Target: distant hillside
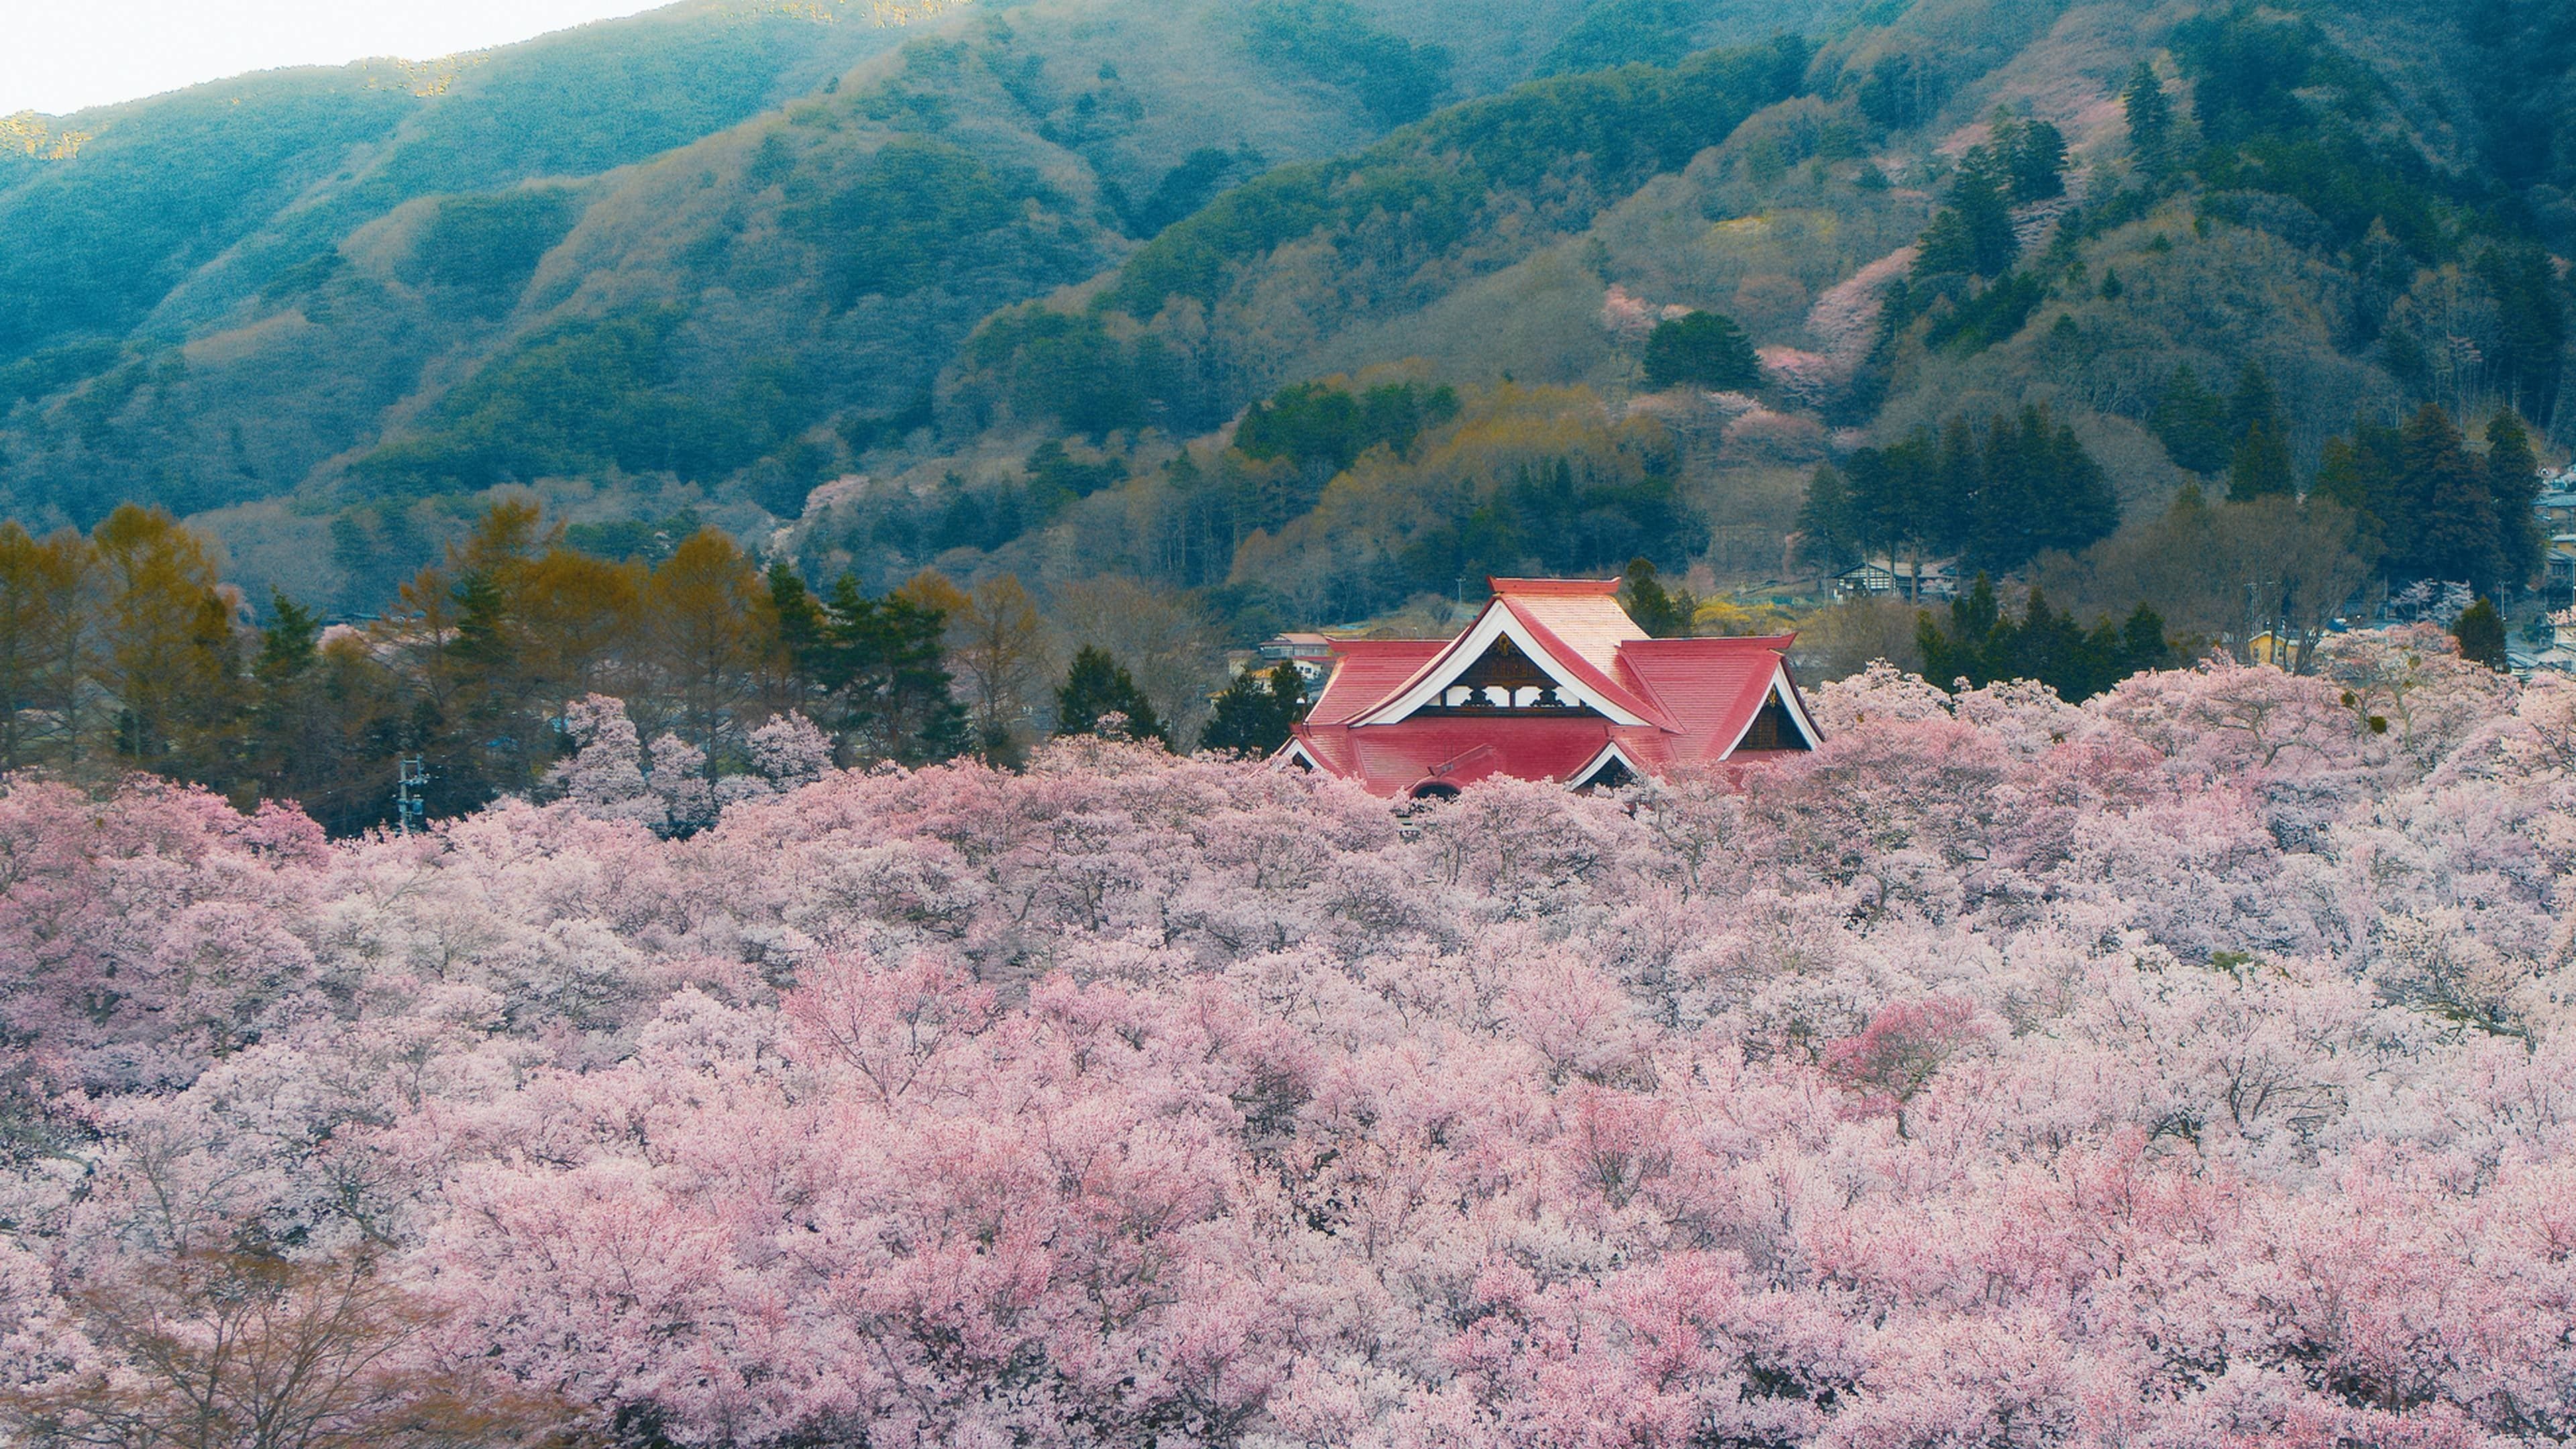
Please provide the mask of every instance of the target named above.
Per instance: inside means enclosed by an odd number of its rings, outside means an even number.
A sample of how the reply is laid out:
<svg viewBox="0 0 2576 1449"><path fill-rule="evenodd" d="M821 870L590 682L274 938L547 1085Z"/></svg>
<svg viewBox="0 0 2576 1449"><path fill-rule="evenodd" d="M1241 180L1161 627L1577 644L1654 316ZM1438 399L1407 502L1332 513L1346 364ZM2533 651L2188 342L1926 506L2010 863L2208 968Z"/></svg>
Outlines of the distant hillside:
<svg viewBox="0 0 2576 1449"><path fill-rule="evenodd" d="M0 509L36 524L87 523L128 497L202 517L247 580L364 613L496 484L533 484L569 516L608 525L690 511L882 585L930 564L967 578L1011 569L1046 587L1110 571L1201 592L1235 626L1386 610L1487 566L1597 567L1628 551L1725 580L1782 574L1810 472L1915 430L2041 406L2079 437L2134 520L2192 479L2226 487L2173 424L2183 368L2224 390L2253 368L2271 390L2290 470L2313 473L2334 434L2433 401L2474 422L2512 406L2561 452L2567 255L2576 248L2576 18L2541 0L2182 7L2052 0L1538 0L1263 0L1250 4L1047 1L960 9L904 32L802 7L682 6L432 68L280 73L47 124L91 139L0 156ZM1365 410L1389 388L1453 403L1398 438L1352 423L1329 444L1247 452L1232 429L1247 407ZM1691 311L1728 318L1762 362L1712 399L1649 368L1657 326ZM2142 64L2168 123L2145 144L2129 123Z"/></svg>
<svg viewBox="0 0 2576 1449"><path fill-rule="evenodd" d="M1814 51L1704 52L1670 64L1563 75L1451 109L1352 157L1276 170L1218 199L1085 287L995 315L943 379L939 436L926 461L890 456L874 492L806 522L801 544L819 567L1070 575L1106 568L1208 589L1254 618L1346 618L1384 611L1488 569L1617 567L1627 549L1736 580L1782 577L1810 471L1868 444L2039 408L2075 433L2135 522L2154 517L2187 481L2225 495L2236 424L2221 419L2215 459L2177 433L2176 404L2195 374L2223 391L2253 376L2279 434L2284 487L2316 472L2334 436L2438 403L2478 436L2498 410L2516 410L2562 450L2575 432L2560 406L2576 155L2533 142L2532 125L2563 137L2571 26L2547 6L2493 6L2477 19L2406 5L2204 10L1926 0L1872 23L1826 31ZM1454 431L1378 458L1299 459L1292 484L1223 429L1257 398L1337 374L1352 398L1395 376L1474 390ZM1695 310L1731 318L1762 357L1725 398L1662 389L1648 362L1658 323ZM1013 520L980 535L901 524L961 473L970 499L1041 487L1043 469L1006 460L1053 434L1097 475L1079 499L983 512ZM1992 172L1991 255L1949 249ZM2141 65L2167 123L2143 141L2128 122ZM1525 482L1570 464L1575 482L1551 497Z"/></svg>
<svg viewBox="0 0 2576 1449"><path fill-rule="evenodd" d="M838 437L901 436L956 343L991 309L1086 277L1226 187L1278 162L1348 150L1444 101L1527 73L1579 16L1579 5L1268 0L1252 6L1109 3L959 10L904 31L869 24L863 8L696 3L436 65L274 73L60 120L53 131L86 133L76 155L0 158L0 507L34 523L87 523L126 498L193 513L291 496L294 507L216 519L256 575L273 536L318 541L320 520L358 503L373 557L419 551L372 506L539 477L589 477L618 495L652 495L673 481L792 515L805 487L837 466ZM383 580L339 580L352 599Z"/></svg>

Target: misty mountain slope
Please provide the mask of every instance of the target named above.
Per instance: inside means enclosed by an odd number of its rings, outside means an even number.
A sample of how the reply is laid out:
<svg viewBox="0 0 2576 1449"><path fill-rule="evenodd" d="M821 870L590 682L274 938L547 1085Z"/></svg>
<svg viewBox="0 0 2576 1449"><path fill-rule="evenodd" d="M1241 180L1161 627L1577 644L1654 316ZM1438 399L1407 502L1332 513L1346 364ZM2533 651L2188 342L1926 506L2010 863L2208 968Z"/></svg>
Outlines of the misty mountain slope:
<svg viewBox="0 0 2576 1449"><path fill-rule="evenodd" d="M88 135L74 158L0 165L0 234L10 238L0 289L13 303L0 323L0 360L11 360L62 336L121 331L149 317L160 335L196 324L324 243L413 196L504 186L532 176L593 174L693 140L816 83L895 37L860 21L829 25L705 0L425 65L385 61L261 73L63 118L57 126ZM111 276L63 275L63 263L85 256L121 265Z"/></svg>
<svg viewBox="0 0 2576 1449"><path fill-rule="evenodd" d="M1342 582L1299 589L1300 608L1379 608L1477 564L1589 567L1623 538L1660 559L1776 571L1812 468L1923 428L2039 405L2073 428L2136 517L2185 481L2159 410L2184 366L2224 391L2251 365L2278 395L2293 468L2311 469L2330 433L2433 401L2473 418L2510 404L2563 445L2567 291L2570 25L2548 4L2500 0L2463 10L2398 0L2272 8L2115 0L1919 0L1868 7L1657 0L1443 6L1420 0L1289 0L1169 6L1056 1L962 12L775 105L638 160L582 130L526 144L577 175L479 157L486 109L326 112L352 161L324 180L287 154L252 201L288 219L191 264L155 305L179 347L101 336L0 371L0 474L21 517L83 520L122 496L199 512L247 555L336 561L296 587L363 610L493 484L534 484L585 519L702 510L748 537L802 514L800 557L884 583L930 561L965 577L1013 568L1048 582L1108 569L1186 588L1285 587L1321 548ZM1464 413L1353 474L1365 444L1233 461L1246 407L1317 408L1312 382L1351 396L1400 384L1417 411L1445 384ZM1728 388L1649 390L1644 361L1658 323L1697 310L1732 318L1763 362ZM1549 449L1603 461L1507 528L1519 471L1554 474ZM1957 250L1978 177L2009 164L2009 213L1980 211L1973 253ZM2169 120L2145 143L2128 122L2142 64ZM1531 540L1593 505L1605 521L1555 556ZM2040 134L2065 145L2064 165L2007 160ZM1451 447L1441 426L1517 442Z"/></svg>
<svg viewBox="0 0 2576 1449"><path fill-rule="evenodd" d="M1184 432L1211 426L1257 395L1293 378L1298 362L1346 328L1420 307L1573 233L1652 176L1677 169L1798 84L1806 54L1794 41L1775 46L1705 54L1671 70L1641 66L1526 83L1503 95L1450 108L1353 157L1279 169L1230 193L1148 243L1084 303L1029 305L986 324L946 385L951 425L1054 421L1089 434L1150 424Z"/></svg>
<svg viewBox="0 0 2576 1449"><path fill-rule="evenodd" d="M1195 588L1237 622L1363 618L1477 573L1615 567L1632 552L1754 578L1777 577L1811 470L1858 447L2040 406L2073 430L2131 519L2153 518L2189 478L2165 404L2190 371L2224 394L2251 372L2272 392L2293 475L2311 472L2330 436L2434 402L2478 424L2505 406L2565 440L2566 262L2549 256L2551 182L2509 183L2462 83L2495 52L2449 18L2397 6L2318 19L2278 10L1926 1L1891 24L1832 36L1798 78L1658 155L1645 145L1675 70L1593 73L1457 106L1350 158L1276 170L1225 195L1080 289L998 313L967 345L943 385L938 438L869 458L873 479L799 522L793 546L818 571L854 567L880 585L927 565L970 579L1006 569L1054 586L1106 571ZM1726 314L1761 351L1761 369L1713 398L1701 386L1651 392L1642 367L1658 322L1695 310ZM2066 147L2012 202L1994 258L1960 257L1941 241L1983 156L2044 133ZM1461 420L1409 434L1356 424L1389 390L1457 387ZM2143 142L2127 119L2141 63L2174 119ZM2190 454L2206 489L2227 489L2225 446Z"/></svg>
<svg viewBox="0 0 2576 1449"><path fill-rule="evenodd" d="M421 86L440 88L380 143L354 157L345 174L280 217L225 267L196 275L164 304L155 320L165 326L194 327L273 280L275 268L303 263L358 224L416 197L502 189L532 178L593 176L694 141L814 88L859 60L892 47L905 32L868 23L863 12L817 10L830 24L776 10L702 0L428 65Z"/></svg>
<svg viewBox="0 0 2576 1449"><path fill-rule="evenodd" d="M403 208L437 192L618 167L734 122L901 38L851 15L835 23L728 3L692 3L424 66L390 62L256 75L64 119L57 128L88 133L76 156L0 164L0 406L0 483L12 511L37 521L92 519L116 500L136 497L190 511L293 486L317 461L372 433L374 414L409 391L424 363L493 311L488 278L461 307L404 296L405 279L365 271L369 230L410 235ZM525 225L500 250L522 253Z"/></svg>
<svg viewBox="0 0 2576 1449"><path fill-rule="evenodd" d="M790 514L838 457L833 435L806 436L825 421L857 447L920 425L929 374L993 307L1083 280L1213 192L1282 155L1341 150L1370 137L1384 108L1350 86L1316 84L1296 67L1251 71L1220 92L1206 84L1265 42L1230 6L1042 5L978 18L949 37L919 39L836 89L654 161L600 196L530 278L514 340L350 468L349 494L415 496L597 469L720 480L739 471L762 506ZM559 380L623 368L635 383L621 411ZM1394 64L1420 63L1396 40Z"/></svg>
<svg viewBox="0 0 2576 1449"><path fill-rule="evenodd" d="M0 373L0 479L11 511L37 522L92 520L115 500L138 497L189 513L320 486L364 502L547 473L681 468L712 487L780 448L790 452L746 484L776 508L830 464L796 436L835 414L857 435L901 427L958 338L992 308L1088 276L1230 184L1280 161L1347 151L1548 47L1578 7L1489 5L1469 13L1403 0L1273 0L1256 6L1061 5L951 15L931 27L951 37L841 77L836 72L901 33L738 7L684 7L508 48L430 73L315 72L260 81L357 99L359 119L270 128L283 175L206 236L144 256L92 235L79 249L140 273L117 309L80 311L32 295L25 311L61 344ZM459 433L526 429L476 401L547 391L550 362L592 363L629 341L604 383L611 394L686 394L749 419L723 437L674 440L662 421L621 457L545 435L503 459ZM194 103L185 95L134 107L75 161L18 180L36 206L102 228L211 161L199 153L138 167L108 196L90 161L153 157L151 118ZM635 422L596 389L560 393L556 410ZM218 121L258 113L217 93ZM458 383L488 371L484 392L448 400Z"/></svg>

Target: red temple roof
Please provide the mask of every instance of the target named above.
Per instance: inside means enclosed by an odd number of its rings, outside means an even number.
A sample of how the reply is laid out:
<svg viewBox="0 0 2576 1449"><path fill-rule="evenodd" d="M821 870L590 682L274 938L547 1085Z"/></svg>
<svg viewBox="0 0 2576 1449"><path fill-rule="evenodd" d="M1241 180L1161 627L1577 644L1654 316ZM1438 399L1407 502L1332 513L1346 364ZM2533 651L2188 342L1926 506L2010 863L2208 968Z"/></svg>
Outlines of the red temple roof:
<svg viewBox="0 0 2576 1449"><path fill-rule="evenodd" d="M1321 695L1279 759L1363 782L1377 795L1448 793L1471 781L1496 775L1586 785L1769 751L1812 749L1819 739L1786 665L1791 636L1658 639L1649 637L1615 602L1619 580L1493 579L1494 596L1467 629L1453 640L1333 640L1335 663Z"/></svg>

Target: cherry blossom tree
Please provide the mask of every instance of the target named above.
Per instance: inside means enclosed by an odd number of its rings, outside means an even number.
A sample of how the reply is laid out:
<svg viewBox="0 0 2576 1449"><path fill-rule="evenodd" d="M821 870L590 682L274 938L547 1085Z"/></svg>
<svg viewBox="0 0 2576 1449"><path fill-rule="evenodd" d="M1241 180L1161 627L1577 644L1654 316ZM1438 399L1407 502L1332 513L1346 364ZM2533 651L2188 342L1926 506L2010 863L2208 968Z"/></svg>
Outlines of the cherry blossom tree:
<svg viewBox="0 0 2576 1449"><path fill-rule="evenodd" d="M139 780L100 796L25 777L0 783L0 1413L26 1442L430 1442L499 1442L546 1431L632 1444L1310 1445L2548 1444L2576 1428L2576 685L2503 680L2418 632L2337 641L2308 678L2221 662L2140 677L2077 707L2027 684L1948 694L1881 667L1810 694L1827 743L1809 755L1583 795L1502 779L1399 812L1345 784L1091 736L1054 743L1022 774L970 764L839 772L792 715L751 734L752 784L714 792L686 747L646 752L614 701L577 701L549 803L510 799L421 833L328 844L298 815ZM225 1414L287 1403L307 1440L244 1438ZM277 1395L258 1366L301 1356L341 1389Z"/></svg>

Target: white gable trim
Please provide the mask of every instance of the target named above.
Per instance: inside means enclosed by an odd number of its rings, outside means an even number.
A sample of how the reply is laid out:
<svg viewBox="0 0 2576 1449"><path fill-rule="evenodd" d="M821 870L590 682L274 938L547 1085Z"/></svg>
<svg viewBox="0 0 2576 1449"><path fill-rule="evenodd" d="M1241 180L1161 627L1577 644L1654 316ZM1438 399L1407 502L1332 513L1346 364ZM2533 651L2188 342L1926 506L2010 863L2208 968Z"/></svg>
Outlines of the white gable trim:
<svg viewBox="0 0 2576 1449"><path fill-rule="evenodd" d="M1271 769L1283 772L1302 761L1307 768L1321 774L1332 774L1306 747L1303 741L1292 737L1269 761Z"/></svg>
<svg viewBox="0 0 2576 1449"><path fill-rule="evenodd" d="M1625 751L1618 741L1612 739L1588 762L1567 778L1568 789L1579 789L1614 761L1624 766L1632 776L1641 781L1651 779L1650 773Z"/></svg>
<svg viewBox="0 0 2576 1449"><path fill-rule="evenodd" d="M1352 726L1396 723L1439 699L1444 689L1482 657L1497 637L1506 637L1556 682L1560 691L1623 726L1653 726L1655 722L1642 718L1587 687L1535 639L1500 598L1494 599L1468 632L1432 661L1392 698L1352 721Z"/></svg>
<svg viewBox="0 0 2576 1449"><path fill-rule="evenodd" d="M1804 710L1795 689L1791 686L1784 665L1775 665L1775 670L1768 694L1776 694L1810 751L1821 747L1821 736ZM1722 760L1732 756L1761 713L1762 705L1757 707L1718 757Z"/></svg>

